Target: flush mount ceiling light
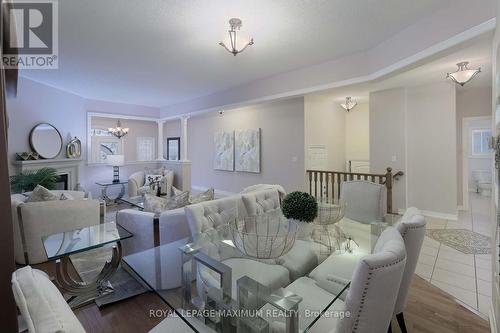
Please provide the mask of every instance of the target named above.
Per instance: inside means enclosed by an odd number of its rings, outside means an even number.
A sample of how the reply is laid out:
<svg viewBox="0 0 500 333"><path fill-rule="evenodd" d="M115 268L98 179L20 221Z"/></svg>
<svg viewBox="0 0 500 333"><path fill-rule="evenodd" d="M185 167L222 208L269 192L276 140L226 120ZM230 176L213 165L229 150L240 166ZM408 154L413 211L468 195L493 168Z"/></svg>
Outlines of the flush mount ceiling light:
<svg viewBox="0 0 500 333"><path fill-rule="evenodd" d="M463 86L470 81L479 73L481 72L481 68L475 69L469 69L468 66L469 62L466 61L464 62L457 63L458 70L455 72L451 73L447 73L447 78L449 78L456 83L462 86Z"/></svg>
<svg viewBox="0 0 500 333"><path fill-rule="evenodd" d="M129 128L122 128L120 120L117 121L117 126L113 128L108 128L108 131L113 135L120 139L129 133Z"/></svg>
<svg viewBox="0 0 500 333"><path fill-rule="evenodd" d="M357 104L357 102L350 97L346 97L346 99L345 103L342 103L341 106L348 112L354 108Z"/></svg>
<svg viewBox="0 0 500 333"><path fill-rule="evenodd" d="M251 40L245 44L238 51L238 46L237 31L235 30L240 30L242 23L241 19L237 18L232 18L229 20L230 30L228 30L231 45L229 47L223 42L219 42L219 46L220 45L235 56L239 53L243 52L247 47L254 44L253 38L249 39Z"/></svg>

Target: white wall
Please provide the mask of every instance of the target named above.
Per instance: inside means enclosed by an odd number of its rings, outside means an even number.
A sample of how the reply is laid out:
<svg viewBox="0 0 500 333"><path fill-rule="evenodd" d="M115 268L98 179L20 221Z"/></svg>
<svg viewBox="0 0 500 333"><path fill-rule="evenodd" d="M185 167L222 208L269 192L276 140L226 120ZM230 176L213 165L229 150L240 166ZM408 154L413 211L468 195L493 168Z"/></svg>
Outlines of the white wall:
<svg viewBox="0 0 500 333"><path fill-rule="evenodd" d="M369 131L369 103L359 103L355 108L348 113L346 113L345 120L345 160L369 160L369 151L370 147L369 142L370 138Z"/></svg>
<svg viewBox="0 0 500 333"><path fill-rule="evenodd" d="M238 192L247 186L261 183L282 184L287 191L304 190L305 171L304 160L304 98L299 98L292 99L263 104L237 109L225 111L222 117L216 112L191 117L188 121L188 152L192 170L192 187L211 187L228 192ZM230 131L238 129L256 129L261 127L261 174L213 170L213 137L215 132L221 130Z"/></svg>
<svg viewBox="0 0 500 333"><path fill-rule="evenodd" d="M309 145L326 145L328 157L326 163L326 170L345 171L346 145L346 130L345 126L346 116L346 111L337 103L331 98L319 95L309 95L304 97L304 116L306 169L310 168L308 162L307 154Z"/></svg>
<svg viewBox="0 0 500 333"><path fill-rule="evenodd" d="M373 172L384 172L386 166L391 166L394 172L401 170L405 172L405 176L395 182L394 205L395 209L404 209L410 206L414 206L431 214L447 214L450 218L456 216L457 210L456 198L455 194L457 190L456 121L455 86L447 82L422 86L394 89L370 93L370 157Z"/></svg>

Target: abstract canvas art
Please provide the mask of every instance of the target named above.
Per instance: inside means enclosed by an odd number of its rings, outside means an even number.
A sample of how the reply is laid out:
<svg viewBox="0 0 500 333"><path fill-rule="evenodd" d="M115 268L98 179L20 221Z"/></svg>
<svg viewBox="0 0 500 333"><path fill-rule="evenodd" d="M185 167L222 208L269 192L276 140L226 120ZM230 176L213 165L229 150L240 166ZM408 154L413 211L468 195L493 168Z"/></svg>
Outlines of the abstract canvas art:
<svg viewBox="0 0 500 333"><path fill-rule="evenodd" d="M260 129L255 130L239 130L235 131L235 167L236 171L250 172L255 173L260 173Z"/></svg>
<svg viewBox="0 0 500 333"><path fill-rule="evenodd" d="M214 133L214 169L218 170L233 171L234 169L234 132L229 132L221 131Z"/></svg>

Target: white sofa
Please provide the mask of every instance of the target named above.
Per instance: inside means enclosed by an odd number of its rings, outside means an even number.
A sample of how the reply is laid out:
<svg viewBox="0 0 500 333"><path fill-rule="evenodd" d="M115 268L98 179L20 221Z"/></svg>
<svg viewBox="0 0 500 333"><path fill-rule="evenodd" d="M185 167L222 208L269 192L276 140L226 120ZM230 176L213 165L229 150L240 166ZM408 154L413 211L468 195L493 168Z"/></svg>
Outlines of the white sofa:
<svg viewBox="0 0 500 333"><path fill-rule="evenodd" d="M64 200L33 202L25 202L28 198L21 194L15 194L11 196L15 252L15 259L18 264L35 264L47 261L47 257L42 242L42 237L61 232L69 231L88 226L99 224L105 214L104 209L98 200L87 199L84 192L74 191L57 191L51 191L59 196L62 193L69 193L75 200Z"/></svg>
<svg viewBox="0 0 500 333"><path fill-rule="evenodd" d="M144 187L146 182L146 176L147 172L143 171L139 171L130 175L128 181L128 193L129 197L132 197L140 195L140 189ZM162 168L160 171L162 175L166 178L165 189L162 188L162 192L170 195L174 179L174 171Z"/></svg>
<svg viewBox="0 0 500 333"><path fill-rule="evenodd" d="M28 265L15 271L12 275L12 288L15 300L22 316L27 325L29 332L55 332L78 333L85 333L84 329L74 314L57 288L50 280L49 276L45 273L39 270L33 269Z"/></svg>

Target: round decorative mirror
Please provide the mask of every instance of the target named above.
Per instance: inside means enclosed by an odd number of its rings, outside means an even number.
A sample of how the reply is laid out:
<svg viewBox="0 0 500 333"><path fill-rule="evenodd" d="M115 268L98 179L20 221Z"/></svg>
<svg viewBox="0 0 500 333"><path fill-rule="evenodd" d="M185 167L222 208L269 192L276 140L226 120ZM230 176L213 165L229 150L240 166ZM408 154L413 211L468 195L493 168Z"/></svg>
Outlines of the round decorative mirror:
<svg viewBox="0 0 500 333"><path fill-rule="evenodd" d="M49 159L54 158L58 156L62 148L62 138L60 132L53 126L47 123L42 123L35 126L31 131L29 137L29 142L32 149L42 158Z"/></svg>

